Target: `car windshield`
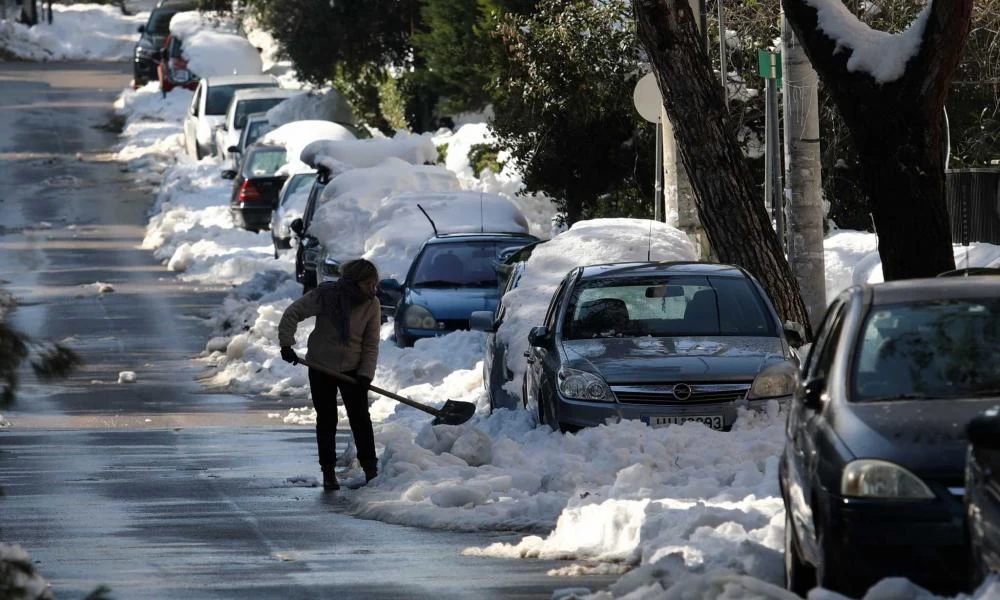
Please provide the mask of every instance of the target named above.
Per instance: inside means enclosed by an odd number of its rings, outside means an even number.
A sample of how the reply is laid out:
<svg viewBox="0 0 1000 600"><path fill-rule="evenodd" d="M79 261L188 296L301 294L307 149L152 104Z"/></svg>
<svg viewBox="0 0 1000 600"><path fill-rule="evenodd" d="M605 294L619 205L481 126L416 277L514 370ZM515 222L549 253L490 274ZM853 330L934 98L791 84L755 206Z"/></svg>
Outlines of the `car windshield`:
<svg viewBox="0 0 1000 600"><path fill-rule="evenodd" d="M288 183L280 205L288 209L292 209L300 212L304 210L308 199L311 187L311 183L315 180L315 174L300 174L292 177Z"/></svg>
<svg viewBox="0 0 1000 600"><path fill-rule="evenodd" d="M255 120L249 122L247 129L245 145L248 146L252 144L266 133L274 128L267 120Z"/></svg>
<svg viewBox="0 0 1000 600"><path fill-rule="evenodd" d="M206 102L206 115L222 115L226 114L229 104L237 90L241 89L265 87L274 87L272 85L261 83L243 83L239 84L215 85L209 87Z"/></svg>
<svg viewBox="0 0 1000 600"><path fill-rule="evenodd" d="M475 288L497 288L499 279L496 268L499 263L499 257L505 250L527 244L529 240L514 240L510 241L467 241L427 245L417 260L413 270L412 287L429 287L452 288L460 287Z"/></svg>
<svg viewBox="0 0 1000 600"><path fill-rule="evenodd" d="M258 98L256 99L248 99L239 101L235 108L234 125L235 129L241 129L246 125L247 117L251 114L261 112L265 112L286 98Z"/></svg>
<svg viewBox="0 0 1000 600"><path fill-rule="evenodd" d="M563 339L585 339L609 337L734 336L777 336L776 328L762 299L749 280L744 278L701 276L656 276L636 278L616 278L585 280L577 285L571 298L563 331Z"/></svg>
<svg viewBox="0 0 1000 600"><path fill-rule="evenodd" d="M284 165L286 161L286 153L284 149L278 148L271 149L260 149L252 153L245 164L243 176L247 178L258 177L269 177L274 175L276 171Z"/></svg>
<svg viewBox="0 0 1000 600"><path fill-rule="evenodd" d="M980 298L877 306L867 317L854 361L854 401L879 401L877 400L964 398L1000 395L1000 299Z"/></svg>
<svg viewBox="0 0 1000 600"><path fill-rule="evenodd" d="M146 26L146 33L156 36L166 36L169 32L169 24L172 18L178 11L173 9L165 9L159 8L152 11Z"/></svg>

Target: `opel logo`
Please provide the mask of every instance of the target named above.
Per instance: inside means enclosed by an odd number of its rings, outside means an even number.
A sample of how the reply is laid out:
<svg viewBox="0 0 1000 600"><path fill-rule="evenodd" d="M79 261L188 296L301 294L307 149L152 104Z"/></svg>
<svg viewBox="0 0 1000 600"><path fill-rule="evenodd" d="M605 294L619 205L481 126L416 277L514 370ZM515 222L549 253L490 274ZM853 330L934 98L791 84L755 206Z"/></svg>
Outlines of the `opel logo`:
<svg viewBox="0 0 1000 600"><path fill-rule="evenodd" d="M673 386L672 393L675 399L682 401L688 400L692 394L692 390L690 386L684 383L680 383Z"/></svg>

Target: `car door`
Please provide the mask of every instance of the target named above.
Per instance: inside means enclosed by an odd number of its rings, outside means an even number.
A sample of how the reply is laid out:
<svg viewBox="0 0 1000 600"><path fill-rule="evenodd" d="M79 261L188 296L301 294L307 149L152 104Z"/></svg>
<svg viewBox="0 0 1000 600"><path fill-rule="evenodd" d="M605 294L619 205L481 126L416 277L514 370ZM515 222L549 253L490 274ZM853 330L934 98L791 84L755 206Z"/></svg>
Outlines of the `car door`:
<svg viewBox="0 0 1000 600"><path fill-rule="evenodd" d="M556 364L553 371L553 364L558 362L557 352L552 348L545 348L537 346L529 348L525 355L527 359L526 382L527 396L525 400L525 406L530 410L541 407L544 402L550 400L551 386L559 366ZM571 275L568 275L559 285L554 293L546 314L543 324L554 338L562 303L565 297Z"/></svg>
<svg viewBox="0 0 1000 600"><path fill-rule="evenodd" d="M515 266L501 293L501 300L494 315L494 333L488 333L484 353L484 374L486 384L489 388L489 392L495 403L501 400L507 400L506 405L510 403L511 395L504 387L514 376L507 363L507 347L495 333L503 323L507 311L503 303L503 297L512 290L516 288L524 268L523 261ZM516 408L512 404L509 408Z"/></svg>
<svg viewBox="0 0 1000 600"><path fill-rule="evenodd" d="M811 558L816 556L816 541L815 520L811 503L819 459L818 436L823 425L825 403L818 407L805 406L800 393L796 395L786 426L786 456L788 471L787 491L793 518L800 540L800 546ZM839 298L831 305L819 330L819 334L802 370L803 388L814 381L825 380L829 375L843 331L844 322L847 316L849 303L846 298Z"/></svg>
<svg viewBox="0 0 1000 600"><path fill-rule="evenodd" d="M199 114L199 109L202 103L201 101L204 94L204 80L197 87L184 120L184 130L185 148L190 156L196 157L197 135L197 129Z"/></svg>

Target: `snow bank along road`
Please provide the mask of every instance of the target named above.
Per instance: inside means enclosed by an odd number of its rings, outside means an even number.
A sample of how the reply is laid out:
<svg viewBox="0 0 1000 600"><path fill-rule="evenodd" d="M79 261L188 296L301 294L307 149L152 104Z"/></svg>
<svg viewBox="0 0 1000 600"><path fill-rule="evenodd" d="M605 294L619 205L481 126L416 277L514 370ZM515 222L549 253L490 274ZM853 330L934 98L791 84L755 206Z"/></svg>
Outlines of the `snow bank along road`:
<svg viewBox="0 0 1000 600"><path fill-rule="evenodd" d="M189 357L205 347L203 315L222 301L222 293L204 285L180 282L140 246L153 190L136 186L109 154L117 138L100 127L109 121L111 100L129 81L124 64L0 64L0 269L7 288L23 302L13 317L15 325L33 335L64 341L81 352L86 365L68 380L47 387L27 381L15 411L3 414L12 426L0 431L0 484L8 495L0 501L0 541L24 545L59 596L79 597L103 582L122 598L212 597L439 598L482 597L548 597L555 584L544 573L556 563L512 561L461 555L463 548L517 540L509 536L426 531L359 519L343 514L343 501L302 487L315 472L313 438L309 428L288 429L266 416L279 401L203 392ZM136 372L134 383L117 383L123 371ZM606 584L598 577L583 584Z"/></svg>

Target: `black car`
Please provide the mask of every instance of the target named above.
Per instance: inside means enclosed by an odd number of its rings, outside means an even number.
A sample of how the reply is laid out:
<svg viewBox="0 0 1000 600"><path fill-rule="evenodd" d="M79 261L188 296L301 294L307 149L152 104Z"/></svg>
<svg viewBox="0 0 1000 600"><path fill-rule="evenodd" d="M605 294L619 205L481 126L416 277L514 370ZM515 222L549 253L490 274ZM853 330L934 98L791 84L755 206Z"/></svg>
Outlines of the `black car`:
<svg viewBox="0 0 1000 600"><path fill-rule="evenodd" d="M859 594L884 577L901 576L934 590L951 593L966 586L968 558L964 532L964 473L966 452L965 427L973 417L996 404L1000 395L1000 283L995 276L914 280L852 287L837 297L829 308L805 363L788 417L786 446L779 463L780 485L786 509L785 564L788 588L801 594L817 584L847 594Z"/></svg>
<svg viewBox="0 0 1000 600"><path fill-rule="evenodd" d="M146 24L139 27L138 31L141 35L134 48L133 68L134 72L134 86L137 88L157 79L157 67L161 50L169 31L169 24L173 16L179 12L198 10L198 5L197 1L183 0L170 0L161 3L151 11L149 18Z"/></svg>
<svg viewBox="0 0 1000 600"><path fill-rule="evenodd" d="M254 232L269 229L273 211L277 207L280 191L288 175L276 175L277 171L286 164L286 151L283 146L257 145L250 148L240 166L239 171L227 170L222 172L222 178L234 180L230 202L230 211L237 226Z"/></svg>
<svg viewBox="0 0 1000 600"><path fill-rule="evenodd" d="M1000 410L993 408L983 415L972 420L967 428L970 445L967 458L965 482L966 491L965 500L968 536L971 553L971 587L978 587L988 574L1000 572Z"/></svg>
<svg viewBox="0 0 1000 600"><path fill-rule="evenodd" d="M296 281L303 286L303 294L316 287L318 283L317 270L320 244L317 238L309 234L309 227L315 215L323 191L329 183L332 177L330 171L319 166L310 190L303 217L292 220L290 227L299 240L296 249L295 273Z"/></svg>
<svg viewBox="0 0 1000 600"><path fill-rule="evenodd" d="M734 424L740 407L761 408L773 400L789 402L796 381L790 337L802 327L789 323L783 326L763 289L750 275L738 267L712 263L674 262L644 262L585 266L572 269L554 293L543 322L530 331L523 395L526 408L537 411L539 422L564 431L603 424L609 419L640 420L654 427L696 421L714 429L727 430Z"/></svg>

